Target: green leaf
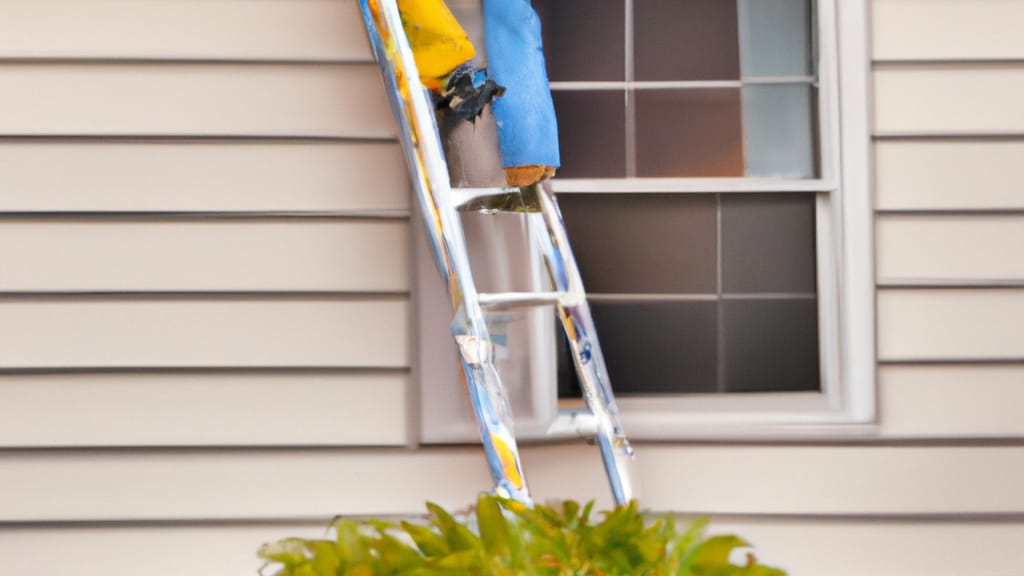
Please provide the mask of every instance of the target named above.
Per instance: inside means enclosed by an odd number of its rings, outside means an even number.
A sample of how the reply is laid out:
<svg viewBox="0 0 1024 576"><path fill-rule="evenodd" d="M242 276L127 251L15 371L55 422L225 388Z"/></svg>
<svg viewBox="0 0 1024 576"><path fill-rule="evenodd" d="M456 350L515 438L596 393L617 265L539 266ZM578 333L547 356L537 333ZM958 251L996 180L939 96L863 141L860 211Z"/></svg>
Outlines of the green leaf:
<svg viewBox="0 0 1024 576"><path fill-rule="evenodd" d="M389 521L380 520L374 519L370 519L365 522L371 526L380 534L384 534L388 530L394 528L394 523Z"/></svg>
<svg viewBox="0 0 1024 576"><path fill-rule="evenodd" d="M433 503L428 502L427 506L432 514L432 519L445 538L450 548L454 552L468 550L480 549L480 544L479 539L466 527L456 521L449 513L439 506Z"/></svg>
<svg viewBox="0 0 1024 576"><path fill-rule="evenodd" d="M424 561L422 556L411 546L389 534L381 534L380 538L375 540L374 547L378 554L379 562L388 570L384 573L401 572L422 565Z"/></svg>
<svg viewBox="0 0 1024 576"><path fill-rule="evenodd" d="M580 508L579 504L576 501L568 500L562 503L563 510L562 511L563 517L570 526L575 527L578 525L578 516Z"/></svg>
<svg viewBox="0 0 1024 576"><path fill-rule="evenodd" d="M353 566L344 572L344 576L376 576L372 566L368 563L364 563Z"/></svg>
<svg viewBox="0 0 1024 576"><path fill-rule="evenodd" d="M695 574L719 574L725 568L733 566L729 561L729 557L734 549L749 546L745 541L734 535L712 537L699 544L693 551L687 563Z"/></svg>
<svg viewBox="0 0 1024 576"><path fill-rule="evenodd" d="M258 552L258 556L263 559L284 564L287 568L301 564L307 561L305 541L298 538L288 538L276 542L263 545Z"/></svg>
<svg viewBox="0 0 1024 576"><path fill-rule="evenodd" d="M451 571L439 568L423 566L424 567L418 567L402 573L401 576L453 576Z"/></svg>
<svg viewBox="0 0 1024 576"><path fill-rule="evenodd" d="M352 520L343 519L335 522L336 542L340 558L343 565L349 565L366 563L371 559L370 546L367 537L361 533L359 523Z"/></svg>
<svg viewBox="0 0 1024 576"><path fill-rule="evenodd" d="M595 501L591 500L583 507L583 511L580 517L581 523L585 525L589 525L590 521L590 517L592 512L595 505Z"/></svg>
<svg viewBox="0 0 1024 576"><path fill-rule="evenodd" d="M501 508L494 497L487 495L482 495L478 498L477 507L477 521L484 550L491 555L509 556L510 552L510 538L508 525Z"/></svg>
<svg viewBox="0 0 1024 576"><path fill-rule="evenodd" d="M453 569L466 572L470 571L474 568L480 568L480 553L476 550L466 550L454 553L440 560L439 567L451 570Z"/></svg>
<svg viewBox="0 0 1024 576"><path fill-rule="evenodd" d="M669 556L667 569L669 574L678 574L687 568L689 560L695 546L700 540L709 521L708 517L702 517L695 520L686 531L675 543L672 547Z"/></svg>
<svg viewBox="0 0 1024 576"><path fill-rule="evenodd" d="M541 516L552 526L558 528L565 527L566 523L556 510L548 506L540 504L536 504L534 510Z"/></svg>
<svg viewBox="0 0 1024 576"><path fill-rule="evenodd" d="M517 502L486 495L477 500L474 518L455 517L435 504L428 504L430 525L402 522L398 526L381 520L336 520L336 540L287 539L263 546L258 553L279 576L785 576L784 571L759 564L751 554L745 566L731 564L728 558L747 543L735 536L704 537L706 517L691 523L681 535L671 514L656 516L640 510L635 502L602 513L601 521L591 520L594 503L561 502L529 508Z"/></svg>
<svg viewBox="0 0 1024 576"><path fill-rule="evenodd" d="M786 576L786 572L782 570L758 564L754 564L741 568L736 572L736 576Z"/></svg>
<svg viewBox="0 0 1024 576"><path fill-rule="evenodd" d="M326 576L334 576L341 565L341 561L336 543L322 540L318 540L307 543L313 555L309 562L315 570L315 574Z"/></svg>
<svg viewBox="0 0 1024 576"><path fill-rule="evenodd" d="M435 557L447 555L450 551L447 541L443 537L427 527L418 525L403 521L400 526L412 539L421 552L428 557Z"/></svg>
<svg viewBox="0 0 1024 576"><path fill-rule="evenodd" d="M549 555L556 557L560 562L568 563L572 555L571 549L567 534L556 526L552 526L547 518L535 510L529 509L522 509L515 512L525 533L531 540L530 554L537 558Z"/></svg>
<svg viewBox="0 0 1024 576"><path fill-rule="evenodd" d="M665 555L666 551L666 540L659 536L652 538L639 540L635 543L640 558L644 564L654 564L660 562Z"/></svg>

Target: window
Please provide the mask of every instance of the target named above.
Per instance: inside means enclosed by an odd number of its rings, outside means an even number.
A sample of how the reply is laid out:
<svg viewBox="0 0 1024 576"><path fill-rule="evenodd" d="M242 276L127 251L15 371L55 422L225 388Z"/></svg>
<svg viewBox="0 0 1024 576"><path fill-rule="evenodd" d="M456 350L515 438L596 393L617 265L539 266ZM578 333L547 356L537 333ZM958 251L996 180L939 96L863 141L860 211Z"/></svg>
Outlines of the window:
<svg viewBox="0 0 1024 576"><path fill-rule="evenodd" d="M588 292L627 433L634 437L653 439L770 431L783 434L835 424L866 423L873 418L873 330L870 199L868 195L865 4L819 0L533 0L544 25L545 44L562 141L563 167L554 183ZM572 367L564 350L558 361L557 388L566 408L579 396ZM533 370L551 365L533 358Z"/></svg>
<svg viewBox="0 0 1024 576"><path fill-rule="evenodd" d="M810 0L539 0L533 3L541 17L552 85L560 122L563 156L560 178L685 177L730 177L759 176L807 178L818 175L816 147L817 121L816 33Z"/></svg>

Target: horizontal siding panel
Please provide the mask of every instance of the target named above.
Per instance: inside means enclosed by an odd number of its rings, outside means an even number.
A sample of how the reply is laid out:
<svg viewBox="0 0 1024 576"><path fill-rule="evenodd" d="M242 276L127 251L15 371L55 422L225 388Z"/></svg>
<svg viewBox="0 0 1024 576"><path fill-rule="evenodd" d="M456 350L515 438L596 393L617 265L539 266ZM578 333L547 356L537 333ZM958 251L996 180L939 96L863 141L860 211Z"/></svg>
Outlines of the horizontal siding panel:
<svg viewBox="0 0 1024 576"><path fill-rule="evenodd" d="M369 65L286 65L187 64L175 65L107 64L0 64L0 135L144 135L176 136L187 135L280 136L386 138L394 136L394 126L377 67Z"/></svg>
<svg viewBox="0 0 1024 576"><path fill-rule="evenodd" d="M141 572L148 576L180 576L184 573L194 576L255 576L264 563L256 557L256 552L263 543L291 536L322 538L326 535L325 522L318 525L217 525L105 527L39 527L0 528L0 553L13 558L5 562L10 573L37 576L60 576L71 565L78 576L138 576Z"/></svg>
<svg viewBox="0 0 1024 576"><path fill-rule="evenodd" d="M932 574L985 575L1011 575L1007 568L1018 564L1019 543L1024 537L1024 523L964 521L931 523L912 522L712 519L708 533L738 533L753 544L760 561L786 569L790 576L900 576ZM225 525L63 527L55 528L21 527L0 529L0 552L10 573L49 576L62 574L63 567L74 566L81 576L138 576L140 566L145 566L145 576L179 576L184 566L191 576L253 576L261 565L254 552L263 543L291 536L325 538L324 524L237 524ZM153 561L167 557L171 549L175 561Z"/></svg>
<svg viewBox="0 0 1024 576"><path fill-rule="evenodd" d="M1013 496L1024 477L1024 447L990 448L960 447L908 447L834 446L739 446L645 447L641 455L641 477L645 494L652 494L650 505L656 509L721 514L798 514L849 515L1010 513L1024 511L1024 497ZM978 492L970 495L958 494L965 486Z"/></svg>
<svg viewBox="0 0 1024 576"><path fill-rule="evenodd" d="M1019 167L1024 165L1024 142L1010 141L971 142L967 141L926 142L920 141L877 141L875 145L876 209L884 210L975 210L1024 209L1024 178L1019 178Z"/></svg>
<svg viewBox="0 0 1024 576"><path fill-rule="evenodd" d="M178 221L105 219L45 220L30 218L0 218L0 291L17 292L130 291L384 291L399 292L409 290L409 225L404 222L382 221Z"/></svg>
<svg viewBox="0 0 1024 576"><path fill-rule="evenodd" d="M1019 573L1019 543L1024 536L1024 522L990 522L967 517L945 522L895 521L862 521L772 520L713 519L708 532L739 534L755 546L756 557L765 563L784 568L790 576L921 576L938 574L965 576L1014 576Z"/></svg>
<svg viewBox="0 0 1024 576"><path fill-rule="evenodd" d="M964 438L993 437L1024 437L1024 420L1020 414L1020 407L1024 405L1024 365L986 365L972 366L941 365L937 366L883 366L879 374L881 430L884 435L891 437Z"/></svg>
<svg viewBox="0 0 1024 576"><path fill-rule="evenodd" d="M490 486L486 463L478 450L463 449L449 453L389 449L381 451L344 449L324 450L165 450L157 452L94 451L84 452L0 452L0 522L15 520L126 519L265 519L305 517L325 520L338 513L363 514L420 513L427 498L446 506L464 506Z"/></svg>
<svg viewBox="0 0 1024 576"><path fill-rule="evenodd" d="M225 450L138 452L116 451L17 451L0 453L0 521L175 519L250 519L327 518L336 513L357 514L420 513L427 498L448 506L466 506L475 494L489 485L485 463L478 448L419 450L347 450L233 451ZM1024 447L708 446L639 446L638 460L645 507L682 513L824 515L953 514L1024 514ZM609 501L606 481L596 449L582 444L525 449L524 460L534 493L540 499L573 497L579 499L599 498L603 506Z"/></svg>
<svg viewBox="0 0 1024 576"><path fill-rule="evenodd" d="M999 360L1024 358L1024 290L975 289L895 290L879 290L877 305L879 359L884 360Z"/></svg>
<svg viewBox="0 0 1024 576"><path fill-rule="evenodd" d="M875 102L875 131L879 134L1018 134L1024 132L1024 108L1019 103L1024 100L1024 66L947 66L922 69L886 68L874 72Z"/></svg>
<svg viewBox="0 0 1024 576"><path fill-rule="evenodd" d="M0 374L0 446L20 447L79 446L374 445L403 445L406 441L406 374L308 373L199 373L29 374Z"/></svg>
<svg viewBox="0 0 1024 576"><path fill-rule="evenodd" d="M944 215L912 216L880 215L876 220L877 274L879 282L932 281L967 281L1024 280L1024 230L1024 216L965 215L951 216Z"/></svg>
<svg viewBox="0 0 1024 576"><path fill-rule="evenodd" d="M342 298L307 298L301 299L232 297L220 299L179 299L161 298L124 300L116 299L0 299L0 368L115 367L248 367L305 366L404 367L408 365L408 303L404 300L346 300Z"/></svg>
<svg viewBox="0 0 1024 576"><path fill-rule="evenodd" d="M1024 59L1024 38L1020 33L1020 24L1024 19L1024 0L873 0L872 5L872 25L873 55L876 60L991 60Z"/></svg>
<svg viewBox="0 0 1024 576"><path fill-rule="evenodd" d="M409 211L409 185L401 149L397 143L264 143L180 141L90 142L56 142L0 141L0 178L5 192L0 196L0 211L124 211L133 212L234 211L320 211L348 213Z"/></svg>
<svg viewBox="0 0 1024 576"><path fill-rule="evenodd" d="M355 0L170 0L155 2L140 2L136 0L6 0L0 4L0 58L90 58L99 59L132 58L162 59L369 60L371 55Z"/></svg>

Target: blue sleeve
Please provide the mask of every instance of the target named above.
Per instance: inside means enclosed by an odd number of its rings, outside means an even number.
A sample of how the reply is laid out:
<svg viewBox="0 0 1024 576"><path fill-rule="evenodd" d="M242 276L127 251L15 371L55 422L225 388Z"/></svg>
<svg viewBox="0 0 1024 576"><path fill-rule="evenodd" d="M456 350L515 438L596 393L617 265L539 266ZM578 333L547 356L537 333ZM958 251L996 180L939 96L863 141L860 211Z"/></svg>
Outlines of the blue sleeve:
<svg viewBox="0 0 1024 576"><path fill-rule="evenodd" d="M483 0L484 17L487 57L490 77L506 89L505 95L495 100L493 107L505 167L532 165L544 165L556 167L560 165L557 124L547 76L542 46L540 20L528 0Z"/></svg>

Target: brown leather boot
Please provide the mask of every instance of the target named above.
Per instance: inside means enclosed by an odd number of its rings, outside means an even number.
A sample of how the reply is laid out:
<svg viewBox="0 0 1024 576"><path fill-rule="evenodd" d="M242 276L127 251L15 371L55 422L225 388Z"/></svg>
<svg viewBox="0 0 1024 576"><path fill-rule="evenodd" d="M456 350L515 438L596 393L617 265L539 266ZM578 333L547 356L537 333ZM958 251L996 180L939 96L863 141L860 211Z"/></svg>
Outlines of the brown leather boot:
<svg viewBox="0 0 1024 576"><path fill-rule="evenodd" d="M556 171L555 167L543 165L527 165L525 166L517 166L505 168L507 183L509 187L520 187L532 185L554 176Z"/></svg>

